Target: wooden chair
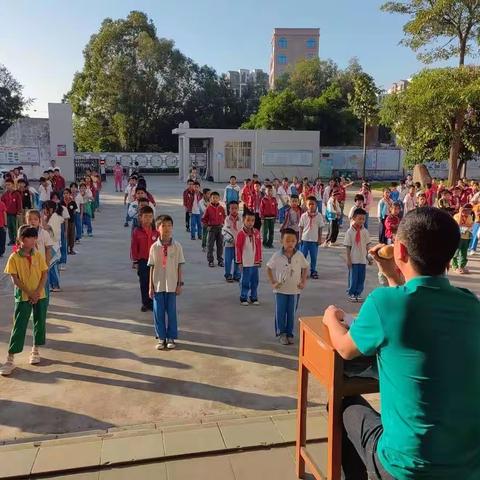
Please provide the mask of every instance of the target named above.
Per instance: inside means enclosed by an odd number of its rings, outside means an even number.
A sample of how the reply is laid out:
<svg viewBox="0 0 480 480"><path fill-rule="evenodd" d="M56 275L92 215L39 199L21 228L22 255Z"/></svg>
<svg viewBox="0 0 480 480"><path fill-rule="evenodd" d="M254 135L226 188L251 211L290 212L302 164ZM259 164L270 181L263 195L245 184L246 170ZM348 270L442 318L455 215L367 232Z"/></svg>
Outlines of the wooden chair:
<svg viewBox="0 0 480 480"><path fill-rule="evenodd" d="M300 339L298 385L298 401L296 447L297 473L298 478L304 478L306 463L317 480L339 480L341 476L342 416L342 398L348 396L378 392L378 380L366 378L348 378L344 376L344 361L332 346L328 330L322 323L322 316L300 318ZM328 451L327 472L323 473L308 451L306 444L308 376L310 372L327 391L328 405Z"/></svg>

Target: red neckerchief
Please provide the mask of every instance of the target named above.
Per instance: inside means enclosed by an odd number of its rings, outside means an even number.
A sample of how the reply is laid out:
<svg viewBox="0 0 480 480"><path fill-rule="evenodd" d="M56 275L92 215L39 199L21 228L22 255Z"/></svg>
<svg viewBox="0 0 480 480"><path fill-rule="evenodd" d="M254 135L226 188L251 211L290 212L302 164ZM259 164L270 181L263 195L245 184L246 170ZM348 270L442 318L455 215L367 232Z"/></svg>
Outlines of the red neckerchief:
<svg viewBox="0 0 480 480"><path fill-rule="evenodd" d="M311 229L313 225L314 218L317 216L317 212L316 212L313 214L310 213L310 212L306 212L308 213L309 221L309 229Z"/></svg>
<svg viewBox="0 0 480 480"><path fill-rule="evenodd" d="M168 247L172 245L172 240L174 239L170 239L167 243L164 244L160 239L160 243L162 247L163 252L162 263L162 267L165 268L166 268L168 255Z"/></svg>
<svg viewBox="0 0 480 480"><path fill-rule="evenodd" d="M355 230L356 230L355 238L355 242L358 246L359 245L361 240L361 236L360 232L362 228L362 226L358 226L354 224L352 225L354 229Z"/></svg>

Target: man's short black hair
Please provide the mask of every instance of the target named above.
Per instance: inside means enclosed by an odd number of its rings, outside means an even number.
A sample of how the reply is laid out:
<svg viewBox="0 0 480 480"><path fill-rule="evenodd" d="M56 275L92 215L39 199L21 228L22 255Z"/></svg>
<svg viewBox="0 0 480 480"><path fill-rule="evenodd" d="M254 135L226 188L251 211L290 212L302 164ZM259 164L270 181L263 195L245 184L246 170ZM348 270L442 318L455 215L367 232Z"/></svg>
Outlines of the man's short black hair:
<svg viewBox="0 0 480 480"><path fill-rule="evenodd" d="M249 210L244 210L243 215L243 219L246 219L244 218L251 216L249 217L254 217L255 219L255 213Z"/></svg>
<svg viewBox="0 0 480 480"><path fill-rule="evenodd" d="M190 179L188 179L186 183L189 184L193 184L194 182L194 180Z"/></svg>
<svg viewBox="0 0 480 480"><path fill-rule="evenodd" d="M316 197L312 195L311 195L307 197L306 200L307 201L312 201L316 203L317 201Z"/></svg>
<svg viewBox="0 0 480 480"><path fill-rule="evenodd" d="M204 193L202 194L205 194L209 192L210 192L211 189L209 188L203 188L202 192Z"/></svg>
<svg viewBox="0 0 480 480"><path fill-rule="evenodd" d="M216 195L214 196L220 196L219 192L215 191L212 191L211 193L211 197L212 196Z"/></svg>
<svg viewBox="0 0 480 480"><path fill-rule="evenodd" d="M235 179L236 181L237 177L234 175L233 175L229 177L231 178L229 179Z"/></svg>
<svg viewBox="0 0 480 480"><path fill-rule="evenodd" d="M290 197L292 199L297 199L298 201L299 197L297 194L292 194Z"/></svg>
<svg viewBox="0 0 480 480"><path fill-rule="evenodd" d="M365 215L368 213L362 208L358 208L353 211L352 219L359 215Z"/></svg>
<svg viewBox="0 0 480 480"><path fill-rule="evenodd" d="M281 238L283 238L286 234L290 234L295 236L296 237L297 237L297 233L294 229L290 228L286 228L281 231Z"/></svg>
<svg viewBox="0 0 480 480"><path fill-rule="evenodd" d="M156 228L157 227L161 224L166 222L170 222L173 226L173 218L169 215L158 215L155 221ZM145 208L144 206L143 208Z"/></svg>
<svg viewBox="0 0 480 480"><path fill-rule="evenodd" d="M239 202L236 200L231 200L228 204L228 206L235 205L239 205Z"/></svg>
<svg viewBox="0 0 480 480"><path fill-rule="evenodd" d="M199 181L195 181L194 184L195 185L196 185L200 186L200 182Z"/></svg>
<svg viewBox="0 0 480 480"><path fill-rule="evenodd" d="M425 207L408 212L400 223L397 234L397 239L406 246L412 263L415 269L420 275L431 276L443 275L458 246L460 238L459 226L452 217L444 211L433 207Z"/></svg>
<svg viewBox="0 0 480 480"><path fill-rule="evenodd" d="M142 192L146 193L146 189L141 187L137 187L135 191L135 193Z"/></svg>
<svg viewBox="0 0 480 480"><path fill-rule="evenodd" d="M359 200L363 202L364 202L365 199L363 195L361 194L356 194L354 198L354 202L358 201Z"/></svg>

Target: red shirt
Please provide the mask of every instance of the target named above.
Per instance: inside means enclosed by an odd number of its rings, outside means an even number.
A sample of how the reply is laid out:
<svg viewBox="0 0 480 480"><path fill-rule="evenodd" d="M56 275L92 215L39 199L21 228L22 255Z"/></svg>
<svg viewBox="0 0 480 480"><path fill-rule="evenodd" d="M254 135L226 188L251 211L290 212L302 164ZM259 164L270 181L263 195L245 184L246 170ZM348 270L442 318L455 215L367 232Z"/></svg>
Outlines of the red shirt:
<svg viewBox="0 0 480 480"><path fill-rule="evenodd" d="M60 175L56 176L54 176L53 179L54 191L58 192L64 190L66 185L64 177Z"/></svg>
<svg viewBox="0 0 480 480"><path fill-rule="evenodd" d="M426 189L425 192L427 204L429 206L433 206L435 193L433 186L432 187L431 189Z"/></svg>
<svg viewBox="0 0 480 480"><path fill-rule="evenodd" d="M273 197L266 196L262 198L260 205L260 214L261 218L276 218L278 210L277 204L277 200Z"/></svg>
<svg viewBox="0 0 480 480"><path fill-rule="evenodd" d="M396 233L400 222L399 216L391 215L390 214L386 217L385 222L385 237L388 239L392 239L394 234Z"/></svg>
<svg viewBox="0 0 480 480"><path fill-rule="evenodd" d="M149 229L145 229L140 226L135 228L132 235L131 244L131 257L133 261L148 260L151 245L157 240L158 236L158 232L153 228Z"/></svg>
<svg viewBox="0 0 480 480"><path fill-rule="evenodd" d="M4 202L0 200L0 228L1 228L6 226L5 220L6 206Z"/></svg>
<svg viewBox="0 0 480 480"><path fill-rule="evenodd" d="M19 191L7 191L2 195L1 199L4 203L6 207L7 214L11 214L16 215L22 210L22 197Z"/></svg>
<svg viewBox="0 0 480 480"><path fill-rule="evenodd" d="M209 226L223 226L226 216L224 208L219 204L213 205L215 204L210 203L204 213L202 220L202 224Z"/></svg>
<svg viewBox="0 0 480 480"><path fill-rule="evenodd" d="M248 209L253 212L256 213L260 213L260 206L262 198L261 192L253 191L249 197L247 204Z"/></svg>

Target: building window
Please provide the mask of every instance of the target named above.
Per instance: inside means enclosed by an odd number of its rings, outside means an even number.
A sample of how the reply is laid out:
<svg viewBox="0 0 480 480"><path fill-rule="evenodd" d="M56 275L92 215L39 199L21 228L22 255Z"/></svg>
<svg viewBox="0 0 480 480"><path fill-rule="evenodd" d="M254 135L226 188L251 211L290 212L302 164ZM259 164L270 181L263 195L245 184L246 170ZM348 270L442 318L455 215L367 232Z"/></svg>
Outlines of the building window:
<svg viewBox="0 0 480 480"><path fill-rule="evenodd" d="M228 169L242 169L251 168L251 162L252 142L242 141L226 141L225 144L225 167Z"/></svg>
<svg viewBox="0 0 480 480"><path fill-rule="evenodd" d="M287 63L287 56L285 55L279 55L278 58L278 63L282 65L288 64Z"/></svg>
<svg viewBox="0 0 480 480"><path fill-rule="evenodd" d="M288 42L286 38L285 37L281 37L278 42L278 47L283 49L287 48L288 44Z"/></svg>
<svg viewBox="0 0 480 480"><path fill-rule="evenodd" d="M306 43L307 48L315 48L316 46L316 40L313 38L311 38L307 40Z"/></svg>
<svg viewBox="0 0 480 480"><path fill-rule="evenodd" d="M306 59L312 59L316 57L316 54L312 52L310 52L306 54Z"/></svg>

